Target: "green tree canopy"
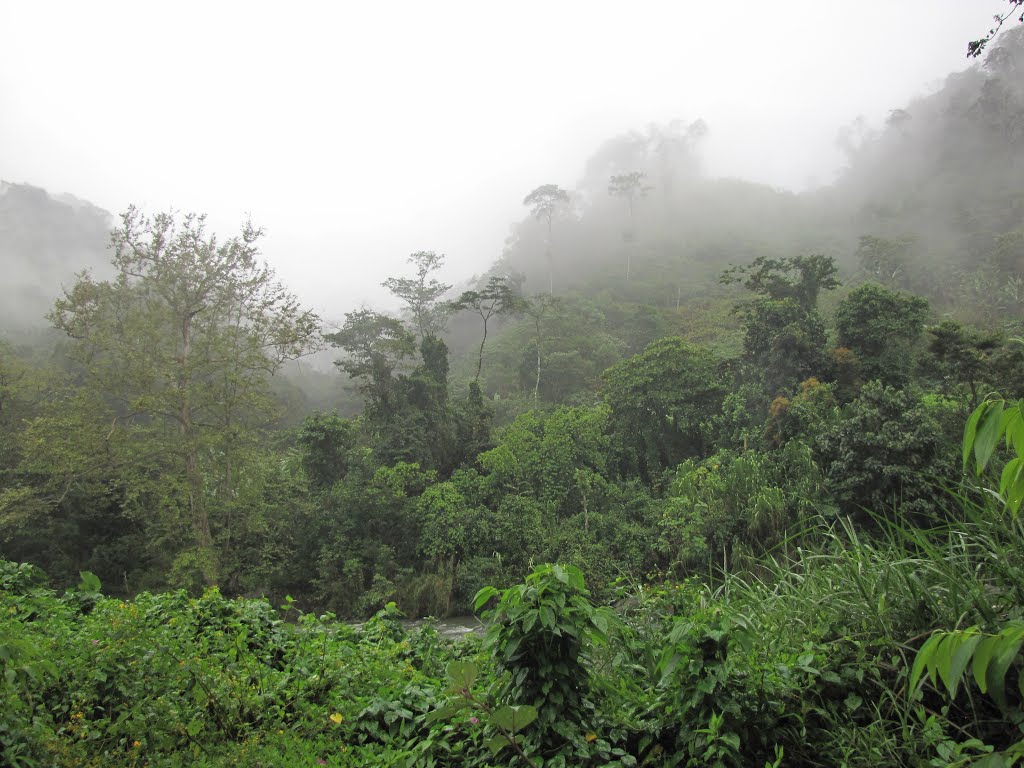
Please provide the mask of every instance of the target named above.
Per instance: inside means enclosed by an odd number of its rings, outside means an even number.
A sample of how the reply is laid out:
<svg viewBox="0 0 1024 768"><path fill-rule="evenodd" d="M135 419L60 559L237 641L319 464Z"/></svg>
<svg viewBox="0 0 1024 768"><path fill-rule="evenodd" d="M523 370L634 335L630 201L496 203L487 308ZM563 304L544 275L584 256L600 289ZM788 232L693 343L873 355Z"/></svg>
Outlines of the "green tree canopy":
<svg viewBox="0 0 1024 768"><path fill-rule="evenodd" d="M723 284L741 283L747 290L774 301L793 300L806 312L815 311L820 292L835 289L840 284L836 276L837 269L834 259L820 254L779 259L758 256L750 265L732 266L722 274L721 280Z"/></svg>
<svg viewBox="0 0 1024 768"><path fill-rule="evenodd" d="M489 322L497 316L517 312L521 305L521 300L517 295L509 278L500 276L491 276L482 289L463 292L450 306L455 311L467 311L475 313L481 318L483 329L478 358L475 380L479 381L482 369L485 345L487 341Z"/></svg>
<svg viewBox="0 0 1024 768"><path fill-rule="evenodd" d="M836 323L839 345L853 351L860 361L862 374L865 379L879 379L888 384L904 382L909 376L913 362L914 346L922 333L928 312L928 301L917 296L893 291L875 283L867 283L853 290L839 305L836 315Z"/></svg>
<svg viewBox="0 0 1024 768"><path fill-rule="evenodd" d="M744 354L754 368L762 373L767 392L773 395L793 389L799 382L821 373L825 367L825 347L827 339L823 322L816 311L807 311L795 299L787 298L781 300L762 298L742 305L740 311L744 327Z"/></svg>
<svg viewBox="0 0 1024 768"><path fill-rule="evenodd" d="M400 405L395 372L402 362L415 353L415 338L398 319L367 309L347 313L341 330L324 336L331 344L344 350L348 356L334 363L352 378L360 381L359 388L366 399L368 415L375 421L386 421L396 413Z"/></svg>
<svg viewBox="0 0 1024 768"><path fill-rule="evenodd" d="M619 445L622 467L625 472L636 471L648 482L661 470L673 467L689 456L701 455L705 448L705 423L720 410L726 389L717 358L708 350L689 343L678 337L668 337L652 342L642 352L611 367L603 375L603 395L611 410L610 428Z"/></svg>
<svg viewBox="0 0 1024 768"><path fill-rule="evenodd" d="M439 300L452 286L439 281L431 275L443 266L444 256L431 251L419 251L410 255L407 261L416 267L416 278L389 278L381 284L395 296L403 300L412 316L415 328L420 338L430 335L436 335L443 332L448 311L446 305Z"/></svg>
<svg viewBox="0 0 1024 768"><path fill-rule="evenodd" d="M181 499L165 498L165 505L183 505L202 562L209 564L216 560L213 548L218 529L229 523L214 517L237 480L236 462L244 445L276 410L268 389L268 378L286 362L315 347L320 321L280 285L259 258L257 242L263 232L246 222L239 235L223 241L206 231L205 216L162 213L150 218L130 207L112 235L114 281L97 283L84 273L56 304L49 317L55 326L75 340L67 353L81 368L84 385L107 403L112 419L106 432L108 444L121 432L132 446L113 462L122 465L150 461L160 455L166 477L179 479ZM89 474L89 467L66 466L71 475Z"/></svg>
<svg viewBox="0 0 1024 768"><path fill-rule="evenodd" d="M546 223L547 230L546 255L548 263L549 281L549 294L553 294L553 248L552 239L554 218L559 209L567 205L570 199L568 193L555 184L546 184L538 187L524 198L523 205L528 206L533 217Z"/></svg>

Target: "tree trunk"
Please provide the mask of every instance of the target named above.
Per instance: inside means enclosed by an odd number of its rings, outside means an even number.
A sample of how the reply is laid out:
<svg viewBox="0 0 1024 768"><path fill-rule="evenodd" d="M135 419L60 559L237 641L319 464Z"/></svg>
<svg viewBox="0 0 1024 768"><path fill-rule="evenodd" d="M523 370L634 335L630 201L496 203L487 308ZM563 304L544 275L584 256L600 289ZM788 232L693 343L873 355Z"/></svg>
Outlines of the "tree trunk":
<svg viewBox="0 0 1024 768"><path fill-rule="evenodd" d="M483 336L479 350L478 364L475 381L479 382L482 369L482 363L484 351L484 348L487 336L487 326L488 322L486 317L483 318Z"/></svg>
<svg viewBox="0 0 1024 768"><path fill-rule="evenodd" d="M212 535L208 513L202 499L202 479L199 469L198 447L191 413L189 364L190 360L192 328L192 314L187 311L182 322L182 340L181 369L178 380L178 385L181 402L179 417L182 435L185 442L185 457L189 512L197 544L203 549L212 548Z"/></svg>
<svg viewBox="0 0 1024 768"><path fill-rule="evenodd" d="M539 388L541 377L541 370L542 362L540 340L538 336L537 347L537 366L534 396L534 407L537 407L539 399Z"/></svg>
<svg viewBox="0 0 1024 768"><path fill-rule="evenodd" d="M552 218L550 214L548 216L548 227L547 250L546 254L548 262L549 272L549 295L553 295L553 255L552 232Z"/></svg>

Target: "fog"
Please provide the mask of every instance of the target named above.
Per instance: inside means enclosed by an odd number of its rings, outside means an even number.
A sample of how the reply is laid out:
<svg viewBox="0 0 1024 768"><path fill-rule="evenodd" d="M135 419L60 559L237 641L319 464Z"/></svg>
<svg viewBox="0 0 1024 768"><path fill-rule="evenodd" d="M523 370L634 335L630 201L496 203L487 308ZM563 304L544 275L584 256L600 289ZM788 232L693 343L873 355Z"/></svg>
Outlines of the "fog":
<svg viewBox="0 0 1024 768"><path fill-rule="evenodd" d="M501 255L512 223L524 217L523 195L544 182L574 188L595 149L608 138L655 123L703 119L710 129L698 152L705 176L738 177L796 191L831 182L846 161L835 140L840 129L859 116L878 127L891 110L937 89L949 72L966 68L965 43L983 33L1002 3L953 0L876 1L837 5L810 1L724 6L720 3L584 2L327 4L299 7L265 3L3 3L0 8L0 179L75 195L115 213L128 207L206 211L215 231L231 235L247 215L266 230L263 251L284 282L329 319L363 302L387 304L381 280L404 271L409 252L431 249L448 255L444 278L457 283L485 270Z"/></svg>

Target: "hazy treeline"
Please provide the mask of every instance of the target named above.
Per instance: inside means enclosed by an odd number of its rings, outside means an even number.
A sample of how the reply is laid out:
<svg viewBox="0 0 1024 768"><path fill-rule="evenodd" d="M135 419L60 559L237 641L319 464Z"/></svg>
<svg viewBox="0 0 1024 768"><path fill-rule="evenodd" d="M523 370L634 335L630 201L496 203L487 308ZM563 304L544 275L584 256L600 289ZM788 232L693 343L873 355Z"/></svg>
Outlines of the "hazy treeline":
<svg viewBox="0 0 1024 768"><path fill-rule="evenodd" d="M924 520L943 514L928 483L953 481L962 418L990 389L1014 395L1022 357L1009 338L1019 330L1024 272L1024 201L1020 187L1024 35L1018 27L990 48L987 67L953 75L937 92L898 109L877 130L855 123L841 134L850 164L833 185L798 195L738 180L707 179L700 173L700 144L711 125L687 120L614 138L598 149L573 187L538 178L500 258L476 281L455 289L439 280L444 256L428 250L411 255L409 271L383 283L407 309L397 318L366 308L349 312L329 332L261 265L258 230L247 224L236 237L214 238L201 218L127 212L113 229L112 263L76 280L65 275L105 250L110 218L84 203L56 200L33 188L7 184L0 198L2 245L14 269L41 288L17 312L43 313L61 334L55 347L11 335L0 367L0 534L5 557L40 563L58 583L87 568L121 591L220 583L226 591L294 596L346 615L367 614L394 599L411 614L459 611L480 584L514 582L542 559L578 564L601 588L616 577L642 580L652 573L709 574L804 529L815 514L852 516L870 528L869 509ZM340 370L328 375L295 367L313 349L332 349Z"/></svg>

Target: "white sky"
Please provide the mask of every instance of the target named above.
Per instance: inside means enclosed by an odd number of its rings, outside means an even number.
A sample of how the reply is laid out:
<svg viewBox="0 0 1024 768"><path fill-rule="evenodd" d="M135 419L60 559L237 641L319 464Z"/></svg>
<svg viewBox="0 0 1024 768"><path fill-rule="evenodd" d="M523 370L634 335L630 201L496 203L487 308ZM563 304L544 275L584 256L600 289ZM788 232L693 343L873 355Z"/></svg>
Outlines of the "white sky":
<svg viewBox="0 0 1024 768"><path fill-rule="evenodd" d="M946 74L966 67L966 42L983 34L1003 0L897 0L737 2L617 0L336 2L200 2L0 0L0 179L74 194L116 213L132 202L144 208L206 211L219 234L233 235L247 213L268 232L262 249L284 282L325 316L336 319L362 301L381 303L383 278L406 273L405 256L418 249L447 253L446 278L453 283L483 270L500 254L509 224L523 215L522 198L542 182L573 187L587 158L604 139L648 123L703 118L711 128L704 151L705 170L797 189L832 178L842 159L833 145L838 129L860 114L877 125L891 109L935 88Z"/></svg>

